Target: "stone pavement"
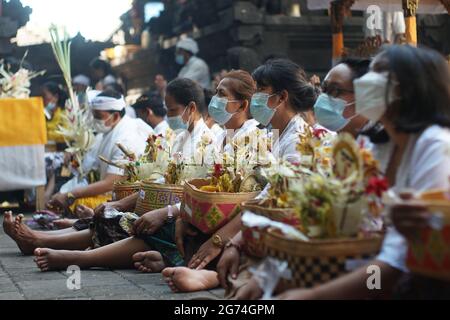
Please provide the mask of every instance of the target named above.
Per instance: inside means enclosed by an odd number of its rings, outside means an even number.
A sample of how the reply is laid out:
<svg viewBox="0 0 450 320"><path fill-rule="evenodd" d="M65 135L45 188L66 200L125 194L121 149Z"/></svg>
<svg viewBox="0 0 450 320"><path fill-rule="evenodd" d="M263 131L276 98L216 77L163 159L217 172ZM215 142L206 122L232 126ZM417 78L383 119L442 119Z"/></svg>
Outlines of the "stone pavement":
<svg viewBox="0 0 450 320"><path fill-rule="evenodd" d="M94 269L81 271L81 289L74 291L68 289L66 284L68 275L64 272L40 272L33 261L33 257L22 256L15 243L4 233L0 223L0 300L45 300L66 299L97 300L180 300L210 298L223 298L223 290L219 289L206 292L201 292L186 294L173 294L163 280L161 274L143 274L133 270L112 270ZM0 215L0 222L4 216Z"/></svg>

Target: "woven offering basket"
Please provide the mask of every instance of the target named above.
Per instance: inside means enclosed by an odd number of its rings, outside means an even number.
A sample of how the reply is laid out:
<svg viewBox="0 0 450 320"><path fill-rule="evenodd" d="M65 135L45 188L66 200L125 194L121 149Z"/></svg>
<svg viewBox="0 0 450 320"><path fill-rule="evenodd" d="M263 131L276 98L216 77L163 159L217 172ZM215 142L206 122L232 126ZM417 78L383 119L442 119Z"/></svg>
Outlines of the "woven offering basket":
<svg viewBox="0 0 450 320"><path fill-rule="evenodd" d="M140 188L139 192L139 196L136 204L135 213L141 215L154 210L159 209L182 202L183 198L183 186L163 184L158 184L156 183L143 181Z"/></svg>
<svg viewBox="0 0 450 320"><path fill-rule="evenodd" d="M261 192L236 193L214 192L207 192L199 190L202 186L206 186L210 184L210 180L206 179L195 179L186 183L184 189L184 201L181 208L182 218L206 234L212 234L234 218L238 214L242 212L241 203L254 198Z"/></svg>
<svg viewBox="0 0 450 320"><path fill-rule="evenodd" d="M350 271L349 268L351 263L373 258L380 250L383 238L379 236L361 239L344 238L340 239L314 240L307 242L288 238L275 229L271 228L267 230L264 240L268 256L287 262L293 277L289 280L281 279L281 285L285 288L310 288L332 280Z"/></svg>
<svg viewBox="0 0 450 320"><path fill-rule="evenodd" d="M139 191L141 186L140 182L135 182L137 183L114 183L112 198L113 201L117 201L125 198Z"/></svg>
<svg viewBox="0 0 450 320"><path fill-rule="evenodd" d="M250 200L242 203L242 210L245 211L247 210L255 214L260 215L275 221L285 223L294 226L298 226L300 222L293 209L289 208L285 209L269 208L259 205L260 200ZM247 255L258 258L264 258L266 251L264 243L265 228L252 227L252 228L246 226L242 224L242 233L245 241L244 250Z"/></svg>
<svg viewBox="0 0 450 320"><path fill-rule="evenodd" d="M412 240L408 242L407 265L411 272L424 276L446 281L450 281L450 201L433 200L424 202L428 208L428 211L434 215L439 216L439 220L441 220L442 228L435 229L428 227L421 231L417 240Z"/></svg>

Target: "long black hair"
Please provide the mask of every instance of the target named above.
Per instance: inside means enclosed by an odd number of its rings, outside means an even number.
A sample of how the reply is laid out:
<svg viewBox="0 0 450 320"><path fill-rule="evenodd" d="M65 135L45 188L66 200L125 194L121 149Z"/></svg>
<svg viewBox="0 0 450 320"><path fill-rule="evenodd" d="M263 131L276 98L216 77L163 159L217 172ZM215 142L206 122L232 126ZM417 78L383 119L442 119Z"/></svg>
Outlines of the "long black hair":
<svg viewBox="0 0 450 320"><path fill-rule="evenodd" d="M68 98L68 95L64 89L59 85L55 82L50 81L43 84L42 88L45 89L53 95L58 97L57 106L63 108L64 110L66 102Z"/></svg>
<svg viewBox="0 0 450 320"><path fill-rule="evenodd" d="M296 112L305 112L312 109L318 97L318 93L306 78L306 73L300 66L288 59L273 59L275 60L270 60L256 69L252 75L258 86L262 86L266 87L271 86L277 94L285 89L289 94L289 102Z"/></svg>
<svg viewBox="0 0 450 320"><path fill-rule="evenodd" d="M399 100L393 103L388 107L387 115L393 122L397 130L406 133L417 133L422 131L432 125L438 125L450 128L450 73L448 65L443 56L434 50L423 48L417 48L407 45L393 45L385 48L379 55L373 66L374 71L380 72L389 71L390 86L394 81L398 83L399 91L400 95Z"/></svg>

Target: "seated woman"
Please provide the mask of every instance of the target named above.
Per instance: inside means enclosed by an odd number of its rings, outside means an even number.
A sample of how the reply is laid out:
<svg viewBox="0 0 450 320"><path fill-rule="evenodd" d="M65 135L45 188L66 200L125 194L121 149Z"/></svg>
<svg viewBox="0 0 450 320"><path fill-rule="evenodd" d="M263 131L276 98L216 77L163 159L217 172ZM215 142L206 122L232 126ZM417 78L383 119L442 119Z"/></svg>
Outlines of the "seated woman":
<svg viewBox="0 0 450 320"><path fill-rule="evenodd" d="M250 118L250 113L249 109L251 99L256 90L256 85L250 74L244 71L233 71L225 75L223 79L217 87L216 94L212 99L208 107L209 115L220 125L224 125L226 131L219 138L224 151L230 154L234 152L232 145L241 141L245 141L245 137L250 137L256 133L258 122ZM201 270L208 266L214 265L213 261L219 256L226 242L240 230L240 218L238 216L221 229L214 235L205 242L189 261L188 267L168 268L162 271L174 291L194 291L217 286L217 275L216 271ZM135 266L140 270L144 272L149 270L147 267L146 253L140 253L135 256L136 262ZM183 250L183 244L179 240L178 245L180 251ZM213 237L220 240L217 242L213 241ZM206 284L211 277L210 284Z"/></svg>
<svg viewBox="0 0 450 320"><path fill-rule="evenodd" d="M450 163L449 147L450 143L450 74L444 59L437 52L406 46L391 46L382 51L372 62L370 72L355 82L356 112L374 122L381 121L390 139L391 148L387 149L389 154L383 169L394 191L399 192L407 188L422 191L433 189L449 189ZM409 273L405 263L407 245L406 241L393 227L389 227L379 256L368 264L378 266L381 271L381 290L369 290L366 284L368 277L366 265L344 276L312 289L299 289L287 291L278 297L282 299L359 299L391 297L401 276ZM254 278L238 296L244 299L260 297L261 292ZM391 212L394 216L402 207L393 207Z"/></svg>
<svg viewBox="0 0 450 320"><path fill-rule="evenodd" d="M296 64L288 60L271 60L256 70L253 75L257 85L257 93L251 98L250 111L254 118L266 126L271 124L272 128L280 133L273 148L275 155L293 162L298 161L299 157L296 146L299 141L299 132L302 132L307 125L300 115L301 112L307 112L313 108L316 98L316 92L306 79L304 71ZM208 270L194 271L184 268L170 268L162 271L168 283L174 291L191 291L202 290L206 288L213 288L219 285L219 280L217 272ZM240 215L226 226L234 231L235 237L240 237ZM236 246L235 242L231 241L229 236L224 243L226 247L225 252ZM199 269L203 269L205 263L211 261L207 258L205 262L200 264L192 263L187 267ZM240 269L244 270L255 262L253 261L244 261ZM244 283L250 278L249 272L242 272L241 276ZM220 255L225 247L221 247L213 257ZM227 118L217 119L219 123ZM217 111L212 110L213 117ZM232 110L227 108L227 113ZM222 268L220 263L217 268ZM223 83L218 87L219 91ZM228 123L224 126L228 129ZM200 255L200 261L204 258Z"/></svg>
<svg viewBox="0 0 450 320"><path fill-rule="evenodd" d="M311 111L317 99L317 93L313 86L307 80L304 70L292 61L285 59L277 59L268 61L254 71L253 76L257 84L257 93L253 96L250 109L252 115L254 119L264 126L269 126L275 135L275 140L272 151L275 157L292 162L298 162L300 158L296 149L299 139L298 132L304 132L304 128L309 125L301 118L301 113Z"/></svg>
<svg viewBox="0 0 450 320"><path fill-rule="evenodd" d="M204 120L207 125L215 135L217 137L221 136L224 132L223 125L219 125L209 113L204 114ZM209 89L204 89L205 99L206 105L210 106L209 105L214 95L214 91Z"/></svg>
<svg viewBox="0 0 450 320"><path fill-rule="evenodd" d="M324 79L323 92L318 98L314 106L315 116L320 125L331 131L348 132L362 141L369 140L366 136L361 135L362 128L374 126L367 118L355 114L353 80L363 76L368 70L370 61L365 59L345 59L333 68L330 71ZM243 254L242 248L245 244L241 233L239 232L232 240L225 250L218 264L218 270L221 286L227 289L229 296L234 296L239 288L248 284L249 273L244 271L248 265L258 263ZM258 291L247 291L250 293L255 293Z"/></svg>
<svg viewBox="0 0 450 320"><path fill-rule="evenodd" d="M345 58L338 63L327 75L324 80L322 88L323 92L319 97L314 107L315 117L320 125L331 131L340 132L348 132L357 140L359 144L363 144L367 149L372 149L374 143L379 144L387 142L388 138L382 126L379 122L375 123L366 118L355 113L355 98L353 81L361 77L367 73L371 62L369 59L353 58Z"/></svg>
<svg viewBox="0 0 450 320"><path fill-rule="evenodd" d="M66 262L75 259L80 259L80 267L100 267L127 268L133 266L132 255L138 252L145 252L155 248L147 245L145 241L133 237L90 251L59 251L47 249L35 249L39 247L72 250L83 250L94 246L93 237L95 230L84 230L77 232L73 229L62 230L55 232L38 232L30 230L21 221L21 216L14 218L10 215L6 215L4 221L5 229L11 237L15 239L21 249L24 253L35 252L39 266L44 270L64 268ZM179 139L187 140L190 134L189 144L193 145L199 142L204 134L210 135L214 145L215 139L203 121L202 116L206 109L203 92L199 85L189 79L178 79L173 81L167 86L166 103L168 107L169 125L175 130L187 127L187 133L184 129L176 139L177 146L173 152L190 151L191 156L194 148L188 147ZM168 260L177 260L178 256L171 251L175 244L170 242L170 237L174 238L174 233L166 232L176 226L173 220L168 219L168 208L149 212L136 222L134 230L135 234L147 239L152 244L166 243L169 249ZM114 207L122 211L132 211L136 202L136 198L132 196L119 203L126 205ZM161 253L155 252L159 269L164 266ZM161 239L157 239L151 235L163 227L159 235ZM97 214L101 215L104 207L97 209ZM186 152L182 155L189 159ZM161 271L156 267L153 271ZM178 210L174 206L174 211Z"/></svg>

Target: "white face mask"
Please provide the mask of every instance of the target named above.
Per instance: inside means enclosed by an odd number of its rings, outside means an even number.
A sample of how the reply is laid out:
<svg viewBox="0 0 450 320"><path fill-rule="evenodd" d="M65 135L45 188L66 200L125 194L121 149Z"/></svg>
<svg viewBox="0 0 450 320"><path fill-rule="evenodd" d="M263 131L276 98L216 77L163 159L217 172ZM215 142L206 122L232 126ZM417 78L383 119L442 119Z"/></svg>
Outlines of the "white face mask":
<svg viewBox="0 0 450 320"><path fill-rule="evenodd" d="M94 119L93 124L94 128L97 133L101 133L105 134L109 133L112 129L112 127L106 125L106 122L110 120L110 119L114 116L112 115L105 120L98 119Z"/></svg>
<svg viewBox="0 0 450 320"><path fill-rule="evenodd" d="M387 106L396 100L393 83L388 89L388 83L389 81L387 73L379 73L371 71L362 77L354 81L354 87L356 107L356 113L361 115L374 122L379 121L385 113L387 109ZM385 98L387 93L387 99Z"/></svg>

